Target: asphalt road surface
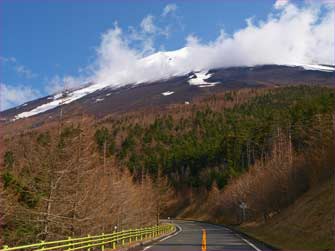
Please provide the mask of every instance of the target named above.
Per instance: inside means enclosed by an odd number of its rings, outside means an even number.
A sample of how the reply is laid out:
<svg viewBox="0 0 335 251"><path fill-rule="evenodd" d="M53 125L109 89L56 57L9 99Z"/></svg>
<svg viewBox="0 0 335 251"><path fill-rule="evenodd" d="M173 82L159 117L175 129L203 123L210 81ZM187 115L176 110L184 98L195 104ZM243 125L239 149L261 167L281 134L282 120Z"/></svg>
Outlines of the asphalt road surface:
<svg viewBox="0 0 335 251"><path fill-rule="evenodd" d="M135 249L137 250L148 251L175 251L173 250L182 251L215 251L238 250L251 250L249 251L271 250L265 246L252 240L247 239L235 232L223 226L214 225L206 223L176 220L172 222L175 223L179 229L179 231L156 242Z"/></svg>

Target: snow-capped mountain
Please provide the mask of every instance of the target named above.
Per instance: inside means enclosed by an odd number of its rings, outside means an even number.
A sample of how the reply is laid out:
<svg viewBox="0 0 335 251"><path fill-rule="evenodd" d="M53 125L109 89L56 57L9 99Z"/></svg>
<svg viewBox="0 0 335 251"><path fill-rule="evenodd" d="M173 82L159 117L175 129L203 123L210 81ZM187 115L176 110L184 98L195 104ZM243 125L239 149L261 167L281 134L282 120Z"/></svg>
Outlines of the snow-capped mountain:
<svg viewBox="0 0 335 251"><path fill-rule="evenodd" d="M140 60L142 67L153 69L153 70L162 69L163 73L152 75L159 76L159 79L149 77L133 82L119 84L117 83L97 83L87 84L81 88L73 90L69 90L26 103L20 106L1 112L2 120L13 121L38 115L49 114L61 106L73 109L76 107L82 110L93 113L99 116L118 111L135 109L148 106L159 105L166 105L174 103L185 103L197 96L212 94L225 90L249 87L260 87L270 85L320 84L331 85L334 80L334 66L324 65L291 64L283 65L264 65L248 67L233 67L214 69L188 69L184 67L178 72L178 64L190 55L187 47L186 47L180 50L169 52L161 52L151 55Z"/></svg>

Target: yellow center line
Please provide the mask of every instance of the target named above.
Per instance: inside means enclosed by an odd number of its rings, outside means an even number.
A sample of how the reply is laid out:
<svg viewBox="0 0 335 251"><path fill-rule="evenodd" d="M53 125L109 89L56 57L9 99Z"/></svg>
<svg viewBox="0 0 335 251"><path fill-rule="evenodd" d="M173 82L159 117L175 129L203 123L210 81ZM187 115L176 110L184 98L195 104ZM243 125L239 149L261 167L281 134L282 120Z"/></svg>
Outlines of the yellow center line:
<svg viewBox="0 0 335 251"><path fill-rule="evenodd" d="M206 230L204 229L202 229L202 251L206 251Z"/></svg>

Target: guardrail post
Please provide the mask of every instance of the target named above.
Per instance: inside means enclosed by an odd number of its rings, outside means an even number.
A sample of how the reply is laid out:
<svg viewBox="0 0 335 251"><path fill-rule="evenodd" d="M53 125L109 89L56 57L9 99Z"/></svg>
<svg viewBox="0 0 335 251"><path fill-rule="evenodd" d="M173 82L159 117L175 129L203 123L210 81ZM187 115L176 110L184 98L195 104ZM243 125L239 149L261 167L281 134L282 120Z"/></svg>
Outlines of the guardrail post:
<svg viewBox="0 0 335 251"><path fill-rule="evenodd" d="M91 251L91 250L90 246L87 250L87 251ZM87 237L90 238L90 234L89 233ZM88 242L88 245L91 245L91 242Z"/></svg>
<svg viewBox="0 0 335 251"><path fill-rule="evenodd" d="M70 246L69 247L67 250L71 250L75 247L72 245ZM68 237L69 243L70 244L72 244L71 239L71 237Z"/></svg>
<svg viewBox="0 0 335 251"><path fill-rule="evenodd" d="M117 248L116 247L116 243L117 241L116 236L116 232L115 231L113 232L114 236L113 234L114 240L112 246L113 249Z"/></svg>
<svg viewBox="0 0 335 251"><path fill-rule="evenodd" d="M105 250L105 246L106 245L102 244L101 249L103 251ZM102 233L102 243L104 243L104 233Z"/></svg>
<svg viewBox="0 0 335 251"><path fill-rule="evenodd" d="M41 249L39 250L44 250L45 247L44 246L45 241L42 240L41 243Z"/></svg>
<svg viewBox="0 0 335 251"><path fill-rule="evenodd" d="M126 245L125 244L125 231L123 230L121 231L122 239L122 246Z"/></svg>

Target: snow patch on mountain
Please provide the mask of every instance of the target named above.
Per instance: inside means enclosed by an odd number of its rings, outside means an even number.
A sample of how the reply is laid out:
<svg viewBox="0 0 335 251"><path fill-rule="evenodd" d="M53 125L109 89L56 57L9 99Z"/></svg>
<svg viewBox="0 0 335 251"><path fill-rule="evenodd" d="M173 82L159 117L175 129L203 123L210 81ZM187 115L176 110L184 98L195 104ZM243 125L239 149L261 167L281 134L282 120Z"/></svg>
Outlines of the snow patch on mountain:
<svg viewBox="0 0 335 251"><path fill-rule="evenodd" d="M207 82L206 80L210 78L213 75L208 73L207 71L201 71L199 72L194 72L194 76L193 77L192 75L188 81L190 85L194 85L200 87L210 87L215 85L219 83L215 82Z"/></svg>
<svg viewBox="0 0 335 251"><path fill-rule="evenodd" d="M95 101L95 103L101 102L105 99L103 98L97 98Z"/></svg>
<svg viewBox="0 0 335 251"><path fill-rule="evenodd" d="M193 72L188 81L189 84L202 88L215 86L219 82L210 82L206 81L213 75L206 70L201 70L197 69L184 71L186 70L175 71L176 68L181 60L188 57L189 51L187 47L176 51L168 52L160 52L147 57L140 60L142 65L144 65L155 70L161 69L166 74L162 74L160 79L167 79L176 76L180 76L188 74L189 72ZM104 82L102 83L95 83L84 87L80 89L59 93L49 97L47 103L40 105L29 111L23 112L15 116L14 120L25 118L39 114L58 107L65 104L68 104L81 98L96 91L106 88L114 90L123 85L125 83L119 84L116 82L112 85L108 82ZM335 66L304 64L287 64L290 66L300 66L307 70L311 70L327 72L335 72ZM138 85L138 84L150 81L143 78L136 82L130 83L134 86ZM174 93L166 92L161 95L167 96ZM106 96L110 96L109 92Z"/></svg>
<svg viewBox="0 0 335 251"><path fill-rule="evenodd" d="M333 72L335 71L335 67L333 66L318 65L314 65L308 64L310 65L305 64L307 65L299 65L302 67L306 70L313 70L318 71L329 72Z"/></svg>
<svg viewBox="0 0 335 251"><path fill-rule="evenodd" d="M208 83L204 85L200 85L197 87L203 88L216 86L215 85L219 83Z"/></svg>
<svg viewBox="0 0 335 251"><path fill-rule="evenodd" d="M163 92L162 95L164 96L168 96L174 94L174 92L172 91L166 91L168 92Z"/></svg>
<svg viewBox="0 0 335 251"><path fill-rule="evenodd" d="M73 92L61 93L55 94L53 97L53 101L41 105L29 111L21 113L15 116L14 120L25 118L39 114L55 108L56 108L61 105L68 104L96 91L102 89L106 87L105 85L93 84L84 88L72 91Z"/></svg>

